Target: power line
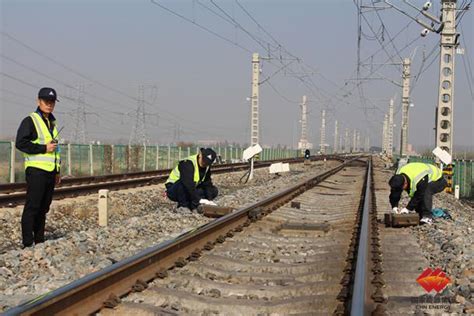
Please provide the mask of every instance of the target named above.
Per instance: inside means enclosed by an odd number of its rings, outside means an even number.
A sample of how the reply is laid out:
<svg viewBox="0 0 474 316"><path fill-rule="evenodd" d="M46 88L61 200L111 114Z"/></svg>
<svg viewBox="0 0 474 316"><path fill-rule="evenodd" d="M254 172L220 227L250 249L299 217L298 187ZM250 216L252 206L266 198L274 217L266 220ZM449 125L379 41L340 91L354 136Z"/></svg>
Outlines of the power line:
<svg viewBox="0 0 474 316"><path fill-rule="evenodd" d="M134 101L138 101L135 98L103 83L98 81L83 74L48 56L44 54L23 42L9 34L3 31L0 32L7 37L24 47L32 51L55 64L56 64L86 80L90 81L99 85L105 88L115 92Z"/></svg>
<svg viewBox="0 0 474 316"><path fill-rule="evenodd" d="M219 34L200 24L166 7L161 4L156 0L151 0L151 3L176 16L192 24L213 35L233 45L238 47L243 50L249 53L252 53L252 51L241 45Z"/></svg>

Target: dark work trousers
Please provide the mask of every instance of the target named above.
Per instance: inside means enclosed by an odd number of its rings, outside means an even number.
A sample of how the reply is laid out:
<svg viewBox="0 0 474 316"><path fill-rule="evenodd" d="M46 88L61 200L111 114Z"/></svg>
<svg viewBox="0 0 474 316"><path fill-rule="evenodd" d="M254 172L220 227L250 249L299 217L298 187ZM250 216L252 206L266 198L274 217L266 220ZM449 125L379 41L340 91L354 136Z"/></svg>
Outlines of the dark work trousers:
<svg viewBox="0 0 474 316"><path fill-rule="evenodd" d="M34 243L39 243L44 242L44 233L46 214L49 210L53 195L55 184L56 171L50 172L39 169L38 168L28 167L25 172L26 173L27 193L26 200L21 220L23 244L26 247L30 246Z"/></svg>
<svg viewBox="0 0 474 316"><path fill-rule="evenodd" d="M178 207L186 207L190 209L195 209L198 205L193 205L190 196L182 182L178 180L178 181L173 184L171 183L166 184L168 198L173 201L178 202ZM196 188L196 193L199 199L204 199L213 200L218 194L218 188L212 185L200 186L198 185Z"/></svg>
<svg viewBox="0 0 474 316"><path fill-rule="evenodd" d="M425 217L432 217L432 203L433 195L442 191L446 188L447 184L447 180L443 177L438 180L433 182L428 183L426 190L424 191L422 200L418 204L415 209L420 216L420 218Z"/></svg>

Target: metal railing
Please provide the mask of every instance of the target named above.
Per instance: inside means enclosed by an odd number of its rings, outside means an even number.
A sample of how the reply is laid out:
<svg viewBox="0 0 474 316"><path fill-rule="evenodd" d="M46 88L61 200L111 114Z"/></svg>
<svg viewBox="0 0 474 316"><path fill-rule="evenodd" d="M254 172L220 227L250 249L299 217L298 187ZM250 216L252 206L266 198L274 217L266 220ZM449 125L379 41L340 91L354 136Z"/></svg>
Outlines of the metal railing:
<svg viewBox="0 0 474 316"><path fill-rule="evenodd" d="M61 160L61 175L74 177L85 176L95 176L122 173L168 169L173 167L180 160L199 151L200 146L196 145L190 146L159 145L147 146L112 145L80 144L60 144ZM0 183L7 183L24 182L24 160L21 152L16 150L14 142L6 141L0 141ZM259 160L270 160L301 157L301 151L278 147L276 148L263 148ZM243 151L243 147L227 145L229 146L212 146L223 162L234 162L241 161Z"/></svg>

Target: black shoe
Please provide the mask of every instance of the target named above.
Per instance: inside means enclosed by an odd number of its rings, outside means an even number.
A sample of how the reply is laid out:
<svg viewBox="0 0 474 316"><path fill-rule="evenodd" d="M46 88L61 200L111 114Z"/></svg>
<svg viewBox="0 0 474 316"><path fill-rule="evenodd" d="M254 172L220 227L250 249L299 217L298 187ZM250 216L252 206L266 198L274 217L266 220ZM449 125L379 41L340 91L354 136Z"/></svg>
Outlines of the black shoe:
<svg viewBox="0 0 474 316"><path fill-rule="evenodd" d="M21 245L21 249L32 248L33 248L33 244L28 244L30 245Z"/></svg>
<svg viewBox="0 0 474 316"><path fill-rule="evenodd" d="M195 210L198 214L203 214L204 212L203 208L200 204Z"/></svg>

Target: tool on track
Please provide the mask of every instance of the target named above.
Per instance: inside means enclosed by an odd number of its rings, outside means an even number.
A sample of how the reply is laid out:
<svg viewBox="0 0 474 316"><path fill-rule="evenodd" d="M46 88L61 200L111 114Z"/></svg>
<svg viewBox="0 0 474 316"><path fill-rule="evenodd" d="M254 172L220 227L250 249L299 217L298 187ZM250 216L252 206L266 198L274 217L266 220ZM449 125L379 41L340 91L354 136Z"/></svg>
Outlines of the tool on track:
<svg viewBox="0 0 474 316"><path fill-rule="evenodd" d="M202 204L199 207L205 217L218 218L230 213L234 210L233 208L229 207L218 206Z"/></svg>
<svg viewBox="0 0 474 316"><path fill-rule="evenodd" d="M385 213L384 216L384 220L386 227L403 227L414 226L419 225L419 217L418 213L399 214L391 213Z"/></svg>

